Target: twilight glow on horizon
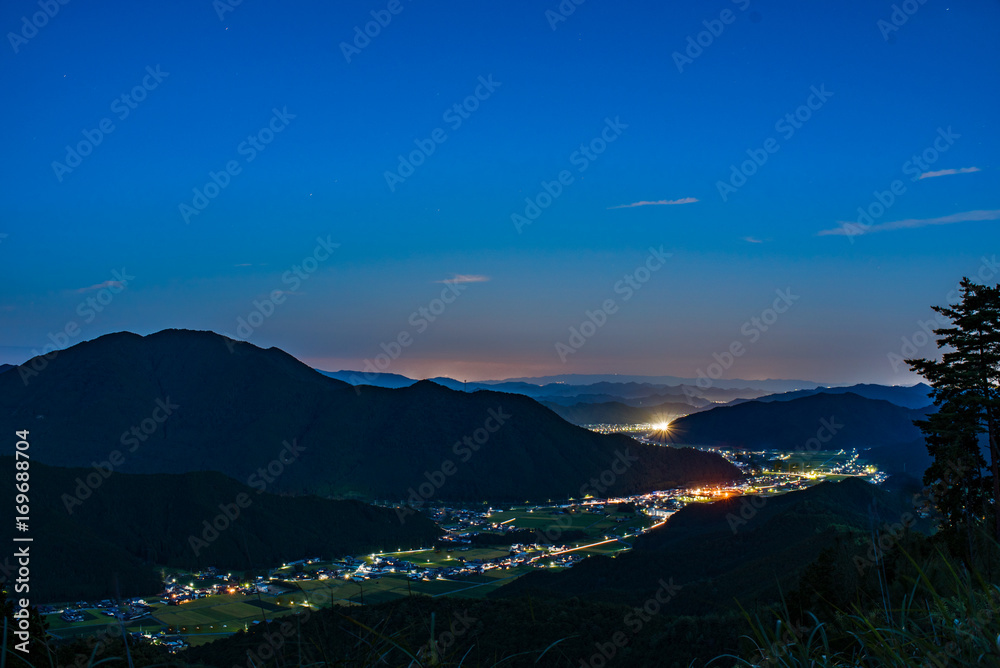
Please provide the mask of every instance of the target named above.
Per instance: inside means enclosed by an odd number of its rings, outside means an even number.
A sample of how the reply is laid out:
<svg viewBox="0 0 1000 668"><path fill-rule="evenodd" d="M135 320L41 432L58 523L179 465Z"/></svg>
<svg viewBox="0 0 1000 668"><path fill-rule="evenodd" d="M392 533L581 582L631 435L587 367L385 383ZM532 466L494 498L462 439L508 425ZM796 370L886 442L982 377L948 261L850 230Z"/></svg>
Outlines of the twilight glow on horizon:
<svg viewBox="0 0 1000 668"><path fill-rule="evenodd" d="M7 92L0 204L0 363L20 364L34 355L120 330L146 334L168 328L211 330L264 347L277 346L318 369L360 369L382 354L380 370L420 378L442 375L469 380L579 373L693 376L724 359L726 378L795 378L827 383L916 383L900 357L934 356L932 306L953 301L960 278L1000 283L1000 176L994 162L1000 148L998 4L732 0L693 4L570 2L425 3L397 0L334 3L213 0L101 4L15 0L1 9L0 83Z"/></svg>

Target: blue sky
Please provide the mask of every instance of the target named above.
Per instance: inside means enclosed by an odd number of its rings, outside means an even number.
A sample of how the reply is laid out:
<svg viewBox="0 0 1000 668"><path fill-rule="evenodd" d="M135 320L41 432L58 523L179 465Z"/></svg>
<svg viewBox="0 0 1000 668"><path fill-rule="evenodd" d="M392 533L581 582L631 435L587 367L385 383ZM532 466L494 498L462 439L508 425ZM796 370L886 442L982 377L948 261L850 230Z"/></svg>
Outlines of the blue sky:
<svg viewBox="0 0 1000 668"><path fill-rule="evenodd" d="M147 333L170 327L209 329L287 351L322 369L360 368L402 335L411 341L384 369L417 377L445 374L472 379L559 373L623 372L695 376L737 342L746 348L725 373L728 378L797 377L829 382L908 382L913 378L889 358L899 353L964 275L988 278L997 248L1000 48L994 36L1000 13L997 3L896 3L862 2L781 3L764 0L618 4L588 0L563 17L558 2L270 2L78 3L14 1L1 10L4 105L0 257L1 362L20 363L70 328L67 345L121 329ZM617 308L571 353L560 356L557 348L610 298ZM646 263L653 247L671 255L628 299L615 286ZM798 298L751 342L752 317L768 320L779 289ZM858 208L888 202L895 181L898 194L870 223L857 226ZM517 225L527 199L546 205L530 224ZM730 177L750 156L745 183ZM419 166L398 171L415 150ZM76 163L66 146L89 153Z"/></svg>

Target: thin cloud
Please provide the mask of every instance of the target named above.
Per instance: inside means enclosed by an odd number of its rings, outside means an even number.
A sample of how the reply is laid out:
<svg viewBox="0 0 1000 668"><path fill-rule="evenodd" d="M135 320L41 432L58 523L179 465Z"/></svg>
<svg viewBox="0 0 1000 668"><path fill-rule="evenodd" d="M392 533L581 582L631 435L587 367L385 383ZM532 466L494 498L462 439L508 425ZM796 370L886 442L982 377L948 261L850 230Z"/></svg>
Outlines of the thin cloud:
<svg viewBox="0 0 1000 668"><path fill-rule="evenodd" d="M437 283L448 283L452 284L463 283L469 283L486 282L490 280L490 277L482 275L468 275L456 274L451 278L434 281Z"/></svg>
<svg viewBox="0 0 1000 668"><path fill-rule="evenodd" d="M109 280L104 282L87 287L78 289L74 291L76 294L80 294L107 288L122 288L123 286L120 281Z"/></svg>
<svg viewBox="0 0 1000 668"><path fill-rule="evenodd" d="M630 204L608 207L609 210L614 209L631 208L645 206L673 205L693 203L700 201L696 198L690 197L674 200L644 201L635 202Z"/></svg>
<svg viewBox="0 0 1000 668"><path fill-rule="evenodd" d="M922 173L919 177L919 179L932 178L942 176L978 172L981 171L979 167L968 167L970 168L947 169Z"/></svg>
<svg viewBox="0 0 1000 668"><path fill-rule="evenodd" d="M838 235L843 236L853 236L878 232L905 229L912 229L931 226L973 221L995 220L1000 219L1000 210L977 210L948 215L942 217L923 219L906 219L867 226L853 222L839 221L840 227L819 231L818 236Z"/></svg>
<svg viewBox="0 0 1000 668"><path fill-rule="evenodd" d="M765 243L761 240L751 236L746 236L748 237L743 237L742 240L748 243L756 244L760 244Z"/></svg>

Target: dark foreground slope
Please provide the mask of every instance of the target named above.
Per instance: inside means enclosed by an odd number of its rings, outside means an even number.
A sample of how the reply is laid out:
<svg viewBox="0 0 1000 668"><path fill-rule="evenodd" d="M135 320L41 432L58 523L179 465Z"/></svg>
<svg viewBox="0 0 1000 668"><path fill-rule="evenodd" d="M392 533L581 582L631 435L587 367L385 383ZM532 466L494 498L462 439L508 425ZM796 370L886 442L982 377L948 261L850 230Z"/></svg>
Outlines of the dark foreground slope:
<svg viewBox="0 0 1000 668"><path fill-rule="evenodd" d="M877 488L856 478L837 483L825 482L808 489L775 497L738 497L711 504L691 504L677 513L662 527L647 534L636 542L635 549L616 558L592 557L569 570L557 573L533 572L495 592L500 598L525 594L556 598L579 596L594 600L614 601L640 605L657 590L662 579L680 587L670 607L673 614L701 614L734 608L734 599L747 608L777 600L781 590L788 592L796 585L801 569L815 560L826 549L846 545L864 555L865 540L872 525L898 521L904 511L899 501Z"/></svg>
<svg viewBox="0 0 1000 668"><path fill-rule="evenodd" d="M527 599L493 600L416 596L384 604L303 612L285 620L293 633L277 650L275 664L260 662L260 654L270 655L267 637L282 626L272 621L270 632L263 624L246 632L186 651L178 657L194 666L248 666L248 656L257 659L254 665L317 666L449 666L517 668L603 666L684 668L690 665L704 666L708 659L736 647L742 629L739 617L680 618L667 614L643 614L621 604ZM429 640L437 641L438 661L431 659Z"/></svg>
<svg viewBox="0 0 1000 668"><path fill-rule="evenodd" d="M31 468L31 508L32 600L36 602L101 598L113 594L116 576L124 595L155 593L161 589L160 566L196 569L210 566L233 571L259 570L284 562L314 556L328 557L430 545L441 532L428 518L414 513L402 522L395 511L354 501L340 501L309 497L282 497L240 484L220 474L210 472L175 475L135 475L115 473L102 480L93 470L57 468L36 464ZM7 518L0 539L12 546L13 518ZM0 456L0 469L14 471L14 459Z"/></svg>
<svg viewBox="0 0 1000 668"><path fill-rule="evenodd" d="M610 492L625 493L734 478L739 471L713 454L642 445L623 436L604 436L570 425L528 397L485 391L463 394L426 381L402 389L356 388L318 373L277 348L263 349L207 332L168 330L144 337L128 333L109 335L59 352L48 361L39 358L0 375L0 432L30 429L34 458L58 466L89 466L119 456L118 470L135 473L175 473L216 470L251 486L266 478L268 491L402 499L422 485L437 499L525 501L581 495L582 487L615 465L616 475L604 474ZM277 461L291 444L299 451L294 465L284 466Z"/></svg>

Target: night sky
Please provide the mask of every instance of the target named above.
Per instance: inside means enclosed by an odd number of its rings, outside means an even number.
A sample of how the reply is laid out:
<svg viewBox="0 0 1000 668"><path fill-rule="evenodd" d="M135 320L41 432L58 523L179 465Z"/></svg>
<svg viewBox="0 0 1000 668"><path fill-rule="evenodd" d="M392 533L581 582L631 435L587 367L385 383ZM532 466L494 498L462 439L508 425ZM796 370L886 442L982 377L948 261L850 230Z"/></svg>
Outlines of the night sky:
<svg viewBox="0 0 1000 668"><path fill-rule="evenodd" d="M1000 201L998 110L1000 99L1000 5L994 2L907 2L728 0L692 3L367 1L326 3L262 0L99 3L13 0L0 9L3 107L0 213L0 362L19 363L44 350L123 330L146 334L170 327L211 330L286 351L323 370L358 369L381 353L398 355L384 370L419 377L448 375L469 380L560 373L619 373L693 376L736 346L726 377L905 383L915 380L891 355L933 355L919 324L950 298L960 277L999 281Z"/></svg>

